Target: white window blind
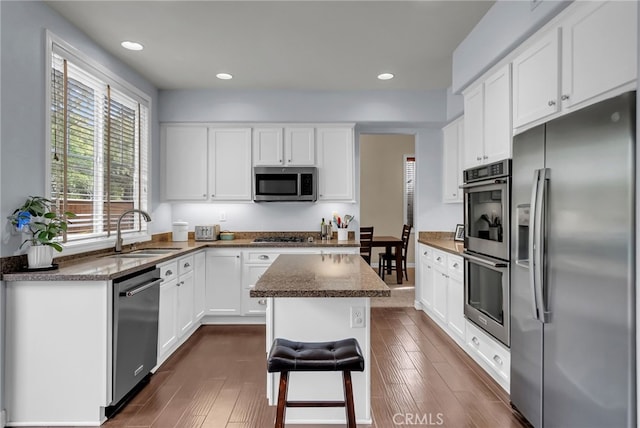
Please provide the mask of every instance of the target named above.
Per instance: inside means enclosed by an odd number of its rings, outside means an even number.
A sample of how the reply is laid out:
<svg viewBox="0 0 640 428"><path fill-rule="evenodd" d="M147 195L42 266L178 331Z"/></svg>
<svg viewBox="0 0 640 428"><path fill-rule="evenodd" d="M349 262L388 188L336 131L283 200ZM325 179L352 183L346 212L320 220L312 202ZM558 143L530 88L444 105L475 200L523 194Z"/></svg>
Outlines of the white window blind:
<svg viewBox="0 0 640 428"><path fill-rule="evenodd" d="M63 240L67 241L107 237L115 233L118 218L125 211L134 208L147 210L148 160L148 107L140 102L136 96L116 87L103 75L76 58L67 58L62 51L53 49L51 61L51 107L50 112L51 134L51 198L60 212L70 211L78 215L71 222ZM146 223L136 214L125 217L121 225L123 233L146 231Z"/></svg>
<svg viewBox="0 0 640 428"><path fill-rule="evenodd" d="M404 202L405 224L413 226L414 224L414 200L415 178L415 156L405 156L404 169Z"/></svg>

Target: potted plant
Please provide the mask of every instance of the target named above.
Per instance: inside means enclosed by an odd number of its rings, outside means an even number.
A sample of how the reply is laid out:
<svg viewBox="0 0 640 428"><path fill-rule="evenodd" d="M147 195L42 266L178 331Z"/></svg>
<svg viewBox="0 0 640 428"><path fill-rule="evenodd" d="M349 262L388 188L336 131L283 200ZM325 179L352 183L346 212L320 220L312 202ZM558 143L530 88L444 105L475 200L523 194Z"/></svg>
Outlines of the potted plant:
<svg viewBox="0 0 640 428"><path fill-rule="evenodd" d="M19 231L31 235L23 241L19 248L22 248L28 241L30 245L27 254L29 268L43 268L52 266L53 250L62 251L62 247L56 238L68 229L67 219L75 217L74 213L66 212L61 216L52 209L52 201L40 196L30 196L23 205L15 210L8 218L12 225Z"/></svg>

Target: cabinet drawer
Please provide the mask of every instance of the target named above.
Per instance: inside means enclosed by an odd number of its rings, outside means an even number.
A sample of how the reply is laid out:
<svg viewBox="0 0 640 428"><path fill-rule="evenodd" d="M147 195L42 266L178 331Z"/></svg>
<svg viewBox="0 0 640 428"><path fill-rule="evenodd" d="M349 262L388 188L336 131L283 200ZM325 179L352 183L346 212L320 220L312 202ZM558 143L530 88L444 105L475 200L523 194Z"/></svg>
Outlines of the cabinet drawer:
<svg viewBox="0 0 640 428"><path fill-rule="evenodd" d="M420 255L420 259L424 261L429 260L433 259L432 258L433 249L427 245L421 244L419 246Z"/></svg>
<svg viewBox="0 0 640 428"><path fill-rule="evenodd" d="M450 255L447 257L448 263L448 271L450 276L457 279L463 279L463 274L464 264L462 258L454 255Z"/></svg>
<svg viewBox="0 0 640 428"><path fill-rule="evenodd" d="M434 265L434 266L438 266L446 270L447 268L447 257L446 253L443 252L438 250L433 249L432 252L432 258Z"/></svg>
<svg viewBox="0 0 640 428"><path fill-rule="evenodd" d="M244 262L248 263L271 264L278 257L279 253L277 252L263 251L259 252L255 251L248 251L244 253Z"/></svg>
<svg viewBox="0 0 640 428"><path fill-rule="evenodd" d="M193 254L189 256L183 257L178 260L178 275L182 275L193 270L194 263L194 259Z"/></svg>
<svg viewBox="0 0 640 428"><path fill-rule="evenodd" d="M466 327L466 336L465 341L469 350L477 356L499 376L508 382L510 377L510 352L481 330L472 323L467 320Z"/></svg>
<svg viewBox="0 0 640 428"><path fill-rule="evenodd" d="M165 283L172 280L177 277L178 271L178 261L173 261L159 266L160 270L160 274Z"/></svg>

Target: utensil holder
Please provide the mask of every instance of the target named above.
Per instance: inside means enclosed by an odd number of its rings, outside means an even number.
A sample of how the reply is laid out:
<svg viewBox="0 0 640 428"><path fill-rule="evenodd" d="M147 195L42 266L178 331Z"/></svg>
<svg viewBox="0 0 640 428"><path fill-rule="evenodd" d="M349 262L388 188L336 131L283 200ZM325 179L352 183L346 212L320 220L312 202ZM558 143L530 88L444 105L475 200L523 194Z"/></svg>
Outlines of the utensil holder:
<svg viewBox="0 0 640 428"><path fill-rule="evenodd" d="M347 241L348 239L348 230L346 229L338 229L337 231L338 241Z"/></svg>

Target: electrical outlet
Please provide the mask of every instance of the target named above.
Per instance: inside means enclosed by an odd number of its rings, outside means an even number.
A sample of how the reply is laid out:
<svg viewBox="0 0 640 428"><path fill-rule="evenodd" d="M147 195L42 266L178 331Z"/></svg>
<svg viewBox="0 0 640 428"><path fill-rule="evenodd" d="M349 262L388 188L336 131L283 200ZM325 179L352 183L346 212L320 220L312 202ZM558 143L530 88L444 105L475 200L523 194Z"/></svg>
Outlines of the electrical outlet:
<svg viewBox="0 0 640 428"><path fill-rule="evenodd" d="M221 211L219 214L219 221L222 222L226 221L227 220L226 216L226 212L225 211Z"/></svg>
<svg viewBox="0 0 640 428"><path fill-rule="evenodd" d="M352 306L350 309L350 328L365 328L365 312L364 307Z"/></svg>

